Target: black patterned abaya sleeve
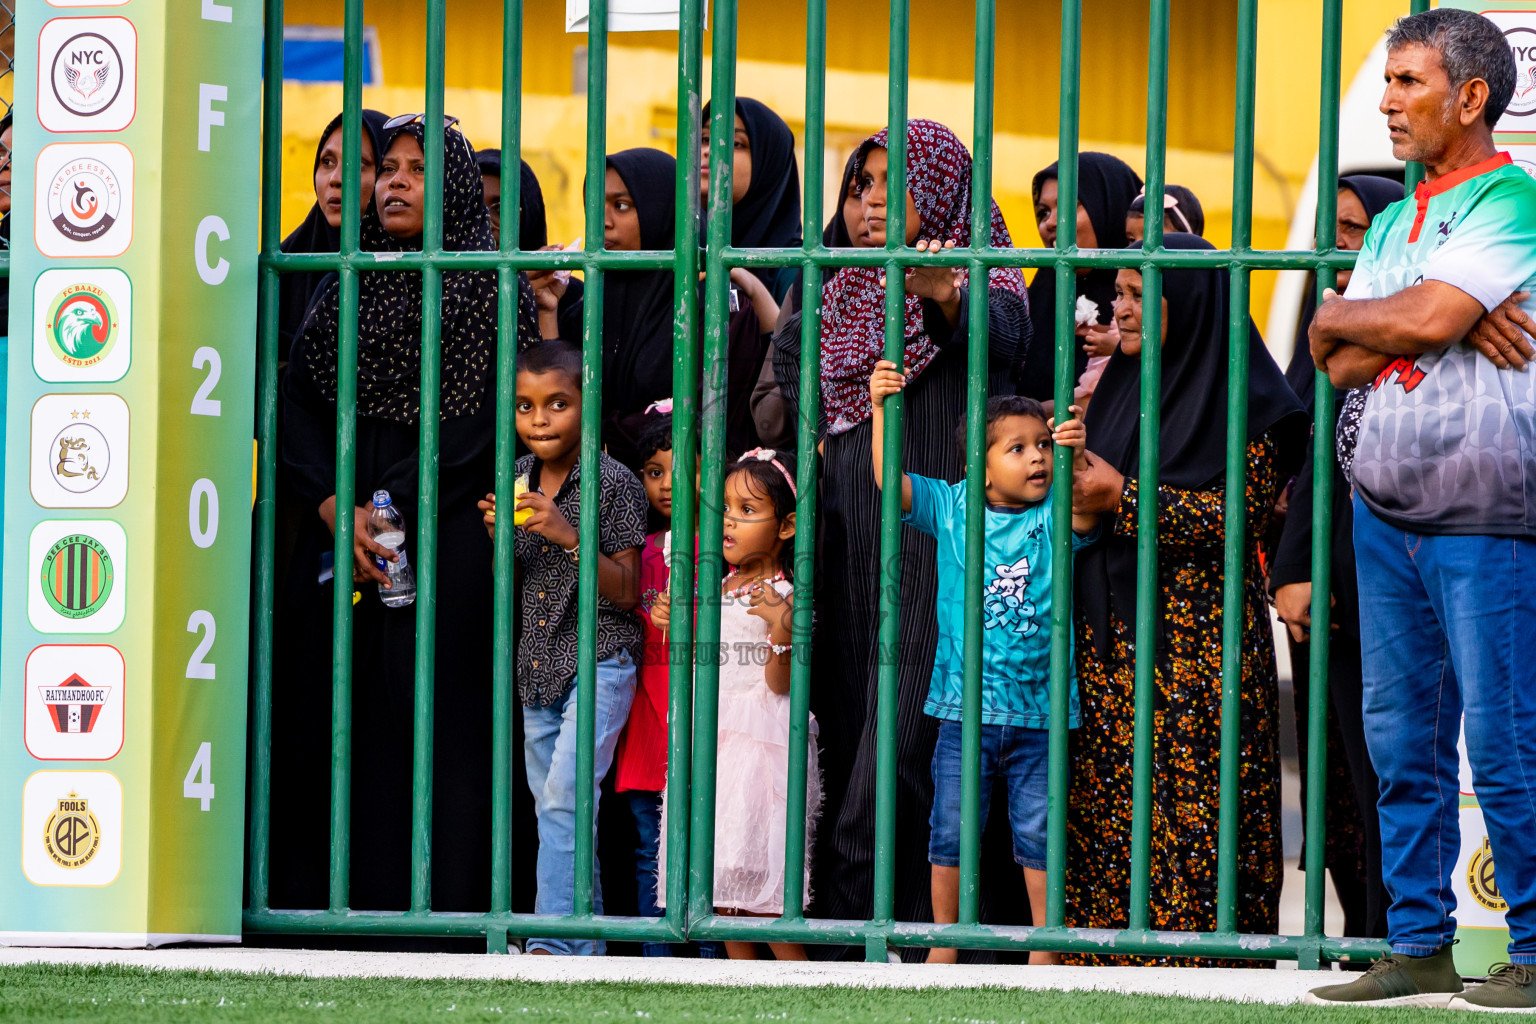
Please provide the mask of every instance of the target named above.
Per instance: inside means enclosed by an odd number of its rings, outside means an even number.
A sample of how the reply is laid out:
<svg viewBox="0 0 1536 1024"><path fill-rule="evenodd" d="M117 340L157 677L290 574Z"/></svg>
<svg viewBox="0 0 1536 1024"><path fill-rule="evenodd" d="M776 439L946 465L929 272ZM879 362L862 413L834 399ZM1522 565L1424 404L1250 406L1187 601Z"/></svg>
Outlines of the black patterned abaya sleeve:
<svg viewBox="0 0 1536 1024"><path fill-rule="evenodd" d="M991 394L998 394L1011 389L1011 381L1025 358L1034 332L1026 297L1007 288L994 287L989 290L988 313L988 342L990 357ZM936 303L929 300L923 302L925 329L939 347L944 350L965 349L969 338L969 287L961 287L959 312L955 324L951 326Z"/></svg>

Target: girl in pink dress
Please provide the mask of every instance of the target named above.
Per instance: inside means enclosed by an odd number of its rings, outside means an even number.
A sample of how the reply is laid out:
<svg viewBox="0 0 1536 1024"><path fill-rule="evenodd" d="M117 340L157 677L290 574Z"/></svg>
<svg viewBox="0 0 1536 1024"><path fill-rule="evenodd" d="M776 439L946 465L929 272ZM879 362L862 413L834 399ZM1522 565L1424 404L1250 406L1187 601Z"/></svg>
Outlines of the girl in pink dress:
<svg viewBox="0 0 1536 1024"><path fill-rule="evenodd" d="M730 570L722 584L720 641L724 652L719 673L719 695L715 823L714 903L718 913L776 917L783 914L787 809L793 587L786 573L795 530L793 456L756 448L742 456L726 478L724 489L723 557ZM822 798L814 717L810 723L807 757L805 900L809 900L809 849ZM777 959L806 959L800 944L770 944ZM726 942L731 958L754 958L754 943ZM665 877L658 878L659 902L665 906Z"/></svg>

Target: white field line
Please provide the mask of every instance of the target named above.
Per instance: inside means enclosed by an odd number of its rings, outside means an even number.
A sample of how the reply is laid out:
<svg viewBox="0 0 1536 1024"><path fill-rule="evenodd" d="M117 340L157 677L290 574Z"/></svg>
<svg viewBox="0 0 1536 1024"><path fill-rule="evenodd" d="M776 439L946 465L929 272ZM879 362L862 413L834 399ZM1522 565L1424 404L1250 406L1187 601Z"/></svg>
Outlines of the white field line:
<svg viewBox="0 0 1536 1024"><path fill-rule="evenodd" d="M1280 1004L1296 1003L1308 989L1340 980L1335 973L1268 970L1107 967L1033 967L1020 965L930 966L917 964L803 963L624 957L580 958L237 948L187 948L148 950L118 950L0 947L0 968L30 963L131 966L171 970L208 970L334 977L382 977L569 982L624 982L756 986L778 985L812 987L838 986L903 989L988 987L1027 990L1093 990Z"/></svg>

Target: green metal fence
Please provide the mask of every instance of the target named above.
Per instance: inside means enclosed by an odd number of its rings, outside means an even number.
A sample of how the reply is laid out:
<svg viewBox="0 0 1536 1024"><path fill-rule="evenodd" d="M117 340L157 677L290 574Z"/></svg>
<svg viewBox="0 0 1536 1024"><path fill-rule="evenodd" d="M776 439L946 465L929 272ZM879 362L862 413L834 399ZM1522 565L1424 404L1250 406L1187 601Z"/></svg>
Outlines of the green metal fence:
<svg viewBox="0 0 1536 1024"><path fill-rule="evenodd" d="M352 613L349 589L338 584L334 604L329 909L320 912L273 908L268 899L273 574L255 572L248 932L484 936L490 951L506 951L510 934L642 940L727 939L864 945L869 960L885 961L890 947L932 946L1297 960L1304 967L1381 952L1381 943L1324 936L1323 930L1327 629L1315 629L1311 646L1305 928L1299 936L1245 936L1236 931L1243 487L1227 487L1217 932L1154 932L1149 923L1154 667L1150 642L1136 645L1131 895L1128 928L1108 936L1065 927L1064 877L1068 781L1066 683L1070 668L1071 586L1067 573L1053 581L1047 924L1041 928L978 923L980 677L984 412L987 381L987 290L974 289L969 307L963 817L959 922L949 925L894 920L897 665L887 658L879 674L875 871L871 921L808 919L801 912L818 467L820 268L832 265L880 266L893 281L919 257L903 244L905 203L892 201L885 250L828 249L822 245L827 0L807 3L804 246L798 249L734 249L730 244L736 0L713 4L709 237L699 239L699 118L702 96L703 0L682 0L678 53L676 250L669 252L605 252L602 189L587 189L583 252L521 252L516 215L503 217L497 252L442 251L443 118L446 0L427 1L426 212L423 252L387 255L359 251L359 149L363 40L363 0L345 0L344 197L340 255L280 254L282 0L267 0L256 564L270 566L275 547L278 274L334 268L341 284L336 491L338 509L354 505L358 275L386 268L419 270L423 277L421 457L410 904L409 911L362 913L348 910ZM720 507L724 483L725 281L732 266L804 269L791 726L783 918L717 917L712 899L718 666L691 654L719 643L721 560L674 549L670 589L704 596L673 608L668 806L692 811L668 816L666 887L673 898L661 919L593 915L593 833L577 827L574 912L558 919L511 912L512 810L512 538L502 529L495 538L491 906L485 914L434 913L430 890L439 358L440 275L446 269L495 269L500 281L496 479L498 508L512 504L516 272L539 268L577 269L585 274L583 466L599 458L603 277L614 269L671 268L675 280L674 452L703 452L701 491L675 489L672 529L685 538L698 529L700 552L720 551L722 521L699 510ZM992 165L995 0L976 0L972 245L920 260L963 268L979 281L994 267L1034 267L1057 275L1058 294L1071 295L1078 267L1138 266L1144 278L1144 336L1160 336L1161 272L1170 267L1227 267L1231 282L1231 380L1246 380L1250 272L1255 269L1316 269L1320 290L1355 257L1334 250L1342 0L1324 0L1316 250L1256 252L1251 246L1257 0L1239 0L1232 245L1226 252L1164 251L1162 218L1147 217L1142 251L1078 249L1073 216L1061 216L1055 250L994 249L987 244ZM580 537L577 822L592 819L598 488L582 491ZM888 400L881 538L882 648L897 649L902 400ZM1081 0L1062 0L1059 208L1076 208ZM1153 196L1164 186L1170 0L1150 0L1146 184ZM587 177L602 181L606 156L607 3L592 0L587 55ZM504 0L502 166L519 161L523 2ZM1328 620L1331 465L1322 458L1314 469L1313 621ZM1155 491L1158 469L1160 348L1142 349L1140 488ZM1136 636L1152 636L1156 596L1156 503L1140 503ZM889 125L907 122L909 0L890 0ZM1057 304L1056 406L1071 400L1074 329L1071 303ZM1230 388L1227 479L1243 479L1247 389ZM1071 457L1056 452L1056 564L1068 564ZM885 307L886 357L902 358L903 299L893 287ZM899 197L906 189L905 132L890 132L890 192ZM350 565L353 518L336 516L335 565ZM1315 429L1332 432L1334 394L1319 377ZM519 176L501 177L503 210L519 209ZM701 262L709 277L701 325L694 286Z"/></svg>

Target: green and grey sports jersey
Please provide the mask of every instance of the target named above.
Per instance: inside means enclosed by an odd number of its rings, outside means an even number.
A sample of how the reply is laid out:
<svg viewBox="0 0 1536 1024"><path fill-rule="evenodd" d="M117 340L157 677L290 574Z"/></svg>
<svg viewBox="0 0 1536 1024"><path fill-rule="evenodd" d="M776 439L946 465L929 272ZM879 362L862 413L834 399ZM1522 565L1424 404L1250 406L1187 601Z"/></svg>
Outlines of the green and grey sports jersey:
<svg viewBox="0 0 1536 1024"><path fill-rule="evenodd" d="M1351 477L1357 493L1375 514L1399 528L1426 534L1536 535L1536 367L1523 372L1499 369L1463 341L1446 349L1396 361L1378 376L1362 417ZM1463 290L1490 310L1518 290L1536 292L1536 181L1503 155L1441 178L1413 197L1392 205L1373 221L1345 296L1350 299L1383 298L1425 281L1441 281ZM1536 316L1535 296L1522 305Z"/></svg>

